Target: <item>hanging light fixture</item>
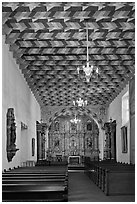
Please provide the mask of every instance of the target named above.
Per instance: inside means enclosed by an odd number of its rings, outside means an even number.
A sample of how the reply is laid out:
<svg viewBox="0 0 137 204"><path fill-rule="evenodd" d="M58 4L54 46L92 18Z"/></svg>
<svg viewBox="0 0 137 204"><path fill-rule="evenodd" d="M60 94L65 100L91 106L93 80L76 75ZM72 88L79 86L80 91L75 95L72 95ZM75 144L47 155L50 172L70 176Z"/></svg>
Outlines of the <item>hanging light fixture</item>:
<svg viewBox="0 0 137 204"><path fill-rule="evenodd" d="M87 100L84 101L83 99L79 98L78 100L74 101L73 100L73 105L76 106L76 105L80 107L82 107L83 105L83 107L87 105Z"/></svg>
<svg viewBox="0 0 137 204"><path fill-rule="evenodd" d="M89 82L90 80L91 75L95 73L98 75L98 68L96 68L92 65L90 65L89 60L89 51L88 46L89 48L88 34L88 26L86 26L87 41L87 58L86 65L83 66L83 70L85 73L86 77L86 81ZM80 67L77 68L78 76L80 72Z"/></svg>
<svg viewBox="0 0 137 204"><path fill-rule="evenodd" d="M71 123L75 123L76 124L81 121L81 120L76 117L76 113L75 115L75 118L70 120Z"/></svg>

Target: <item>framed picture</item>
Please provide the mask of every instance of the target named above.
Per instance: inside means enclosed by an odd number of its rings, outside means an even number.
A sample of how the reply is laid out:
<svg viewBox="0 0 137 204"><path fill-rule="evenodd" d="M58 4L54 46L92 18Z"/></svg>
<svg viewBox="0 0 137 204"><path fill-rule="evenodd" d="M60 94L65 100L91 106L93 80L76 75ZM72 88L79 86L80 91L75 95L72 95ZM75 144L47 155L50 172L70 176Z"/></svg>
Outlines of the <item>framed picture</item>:
<svg viewBox="0 0 137 204"><path fill-rule="evenodd" d="M128 147L127 134L127 126L123 126L122 128L121 126L121 134L122 148L122 153L127 153L128 151Z"/></svg>

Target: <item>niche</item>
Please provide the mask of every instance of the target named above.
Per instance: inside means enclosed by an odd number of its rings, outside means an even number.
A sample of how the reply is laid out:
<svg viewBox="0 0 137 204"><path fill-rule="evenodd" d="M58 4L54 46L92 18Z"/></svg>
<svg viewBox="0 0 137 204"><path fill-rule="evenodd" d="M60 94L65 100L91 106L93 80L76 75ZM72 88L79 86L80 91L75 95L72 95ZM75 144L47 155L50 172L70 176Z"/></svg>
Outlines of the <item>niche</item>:
<svg viewBox="0 0 137 204"><path fill-rule="evenodd" d="M14 110L13 108L9 108L7 112L7 146L6 151L7 149L7 158L8 162L11 162L16 153L19 149L16 148L16 143L15 145L16 139L16 126L15 121Z"/></svg>
<svg viewBox="0 0 137 204"><path fill-rule="evenodd" d="M55 131L59 131L59 121L55 121Z"/></svg>
<svg viewBox="0 0 137 204"><path fill-rule="evenodd" d="M87 131L92 131L92 124L90 120L88 120L87 123Z"/></svg>

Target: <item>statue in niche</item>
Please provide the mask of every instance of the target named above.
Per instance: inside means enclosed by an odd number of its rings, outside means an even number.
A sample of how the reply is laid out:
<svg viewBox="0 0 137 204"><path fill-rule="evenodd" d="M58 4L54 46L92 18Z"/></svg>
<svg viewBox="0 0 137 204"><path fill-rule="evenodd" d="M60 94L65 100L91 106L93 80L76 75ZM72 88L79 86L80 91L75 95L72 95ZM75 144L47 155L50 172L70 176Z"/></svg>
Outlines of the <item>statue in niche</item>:
<svg viewBox="0 0 137 204"><path fill-rule="evenodd" d="M16 143L15 145L16 139L16 127L15 123L14 110L13 108L9 108L7 112L7 156L8 162L11 162L13 157L14 157L16 153L19 149L16 149Z"/></svg>
<svg viewBox="0 0 137 204"><path fill-rule="evenodd" d="M73 148L77 146L75 139L72 139L72 141L71 145Z"/></svg>
<svg viewBox="0 0 137 204"><path fill-rule="evenodd" d="M87 126L87 131L91 131L92 129L92 123L91 122L89 123L88 121Z"/></svg>
<svg viewBox="0 0 137 204"><path fill-rule="evenodd" d="M60 142L58 138L56 138L54 142L54 152L58 152L59 154L60 150Z"/></svg>
<svg viewBox="0 0 137 204"><path fill-rule="evenodd" d="M92 121L91 120L87 120L87 131L92 131L93 127L92 126Z"/></svg>
<svg viewBox="0 0 137 204"><path fill-rule="evenodd" d="M88 148L92 148L92 142L91 138L87 138L87 146Z"/></svg>
<svg viewBox="0 0 137 204"><path fill-rule="evenodd" d="M97 124L95 124L94 129L94 133L97 135L99 135L99 130Z"/></svg>
<svg viewBox="0 0 137 204"><path fill-rule="evenodd" d="M55 131L59 131L59 122L57 120L55 123Z"/></svg>
<svg viewBox="0 0 137 204"><path fill-rule="evenodd" d="M59 147L59 139L56 139L54 143L54 147Z"/></svg>
<svg viewBox="0 0 137 204"><path fill-rule="evenodd" d="M71 129L72 131L76 131L77 127L77 124L73 123L71 123Z"/></svg>
<svg viewBox="0 0 137 204"><path fill-rule="evenodd" d="M11 125L11 145L14 145L16 140L16 128L15 123L14 121Z"/></svg>
<svg viewBox="0 0 137 204"><path fill-rule="evenodd" d="M71 140L70 138L69 149L70 155L76 155L77 153L77 147L78 149L77 144L77 140L72 134Z"/></svg>

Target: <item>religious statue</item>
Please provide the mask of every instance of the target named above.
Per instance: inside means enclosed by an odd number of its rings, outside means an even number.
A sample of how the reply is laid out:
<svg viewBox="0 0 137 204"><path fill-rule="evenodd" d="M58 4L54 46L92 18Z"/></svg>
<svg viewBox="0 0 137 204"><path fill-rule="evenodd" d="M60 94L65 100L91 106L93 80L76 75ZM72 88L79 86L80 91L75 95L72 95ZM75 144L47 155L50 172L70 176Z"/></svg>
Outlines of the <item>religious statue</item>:
<svg viewBox="0 0 137 204"><path fill-rule="evenodd" d="M87 138L87 147L89 148L90 147L91 149L92 146L92 142L91 138Z"/></svg>
<svg viewBox="0 0 137 204"><path fill-rule="evenodd" d="M15 145L16 139L16 127L15 123L14 110L13 108L9 108L7 112L7 156L8 162L11 162L13 157L15 156L16 152L17 151L20 149L16 149L16 143Z"/></svg>
<svg viewBox="0 0 137 204"><path fill-rule="evenodd" d="M59 147L59 139L56 139L54 143L55 148L56 147Z"/></svg>
<svg viewBox="0 0 137 204"><path fill-rule="evenodd" d="M57 120L55 123L55 131L59 131L59 122Z"/></svg>

